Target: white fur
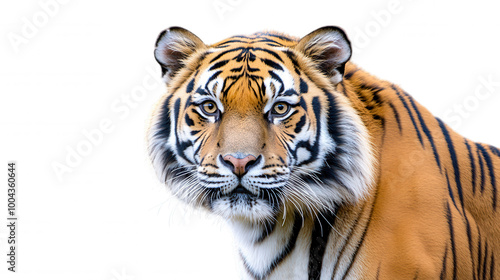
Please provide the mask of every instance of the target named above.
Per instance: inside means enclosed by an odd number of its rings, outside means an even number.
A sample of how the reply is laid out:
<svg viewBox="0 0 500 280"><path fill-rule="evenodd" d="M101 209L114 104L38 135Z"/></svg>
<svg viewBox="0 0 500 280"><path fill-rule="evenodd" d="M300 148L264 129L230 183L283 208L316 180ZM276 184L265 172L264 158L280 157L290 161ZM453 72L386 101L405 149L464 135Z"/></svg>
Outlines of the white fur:
<svg viewBox="0 0 500 280"><path fill-rule="evenodd" d="M246 263L254 273L261 275L267 271L272 263L281 252L288 242L293 229L294 219L292 214L288 214L285 219L279 218L277 222L279 226L262 243L256 243L255 241L263 229L261 225L249 223L237 220L231 220L229 222L238 245L241 257L245 259ZM352 220L340 226L339 229L330 231L321 269L321 280L330 280L333 274L334 268L338 260L337 274L332 279L340 279L347 271L350 265L351 258L356 250L356 244L360 237L361 233L359 233L352 238L351 243L346 246L345 245L349 238L347 234L354 225ZM265 279L272 280L295 280L308 279L308 272L312 227L314 221L311 219L305 219L297 239L294 249ZM360 279L358 275L361 275L360 266L363 262L362 256L359 255L346 278L348 279ZM248 272L244 265L241 265L242 279L254 279Z"/></svg>
<svg viewBox="0 0 500 280"><path fill-rule="evenodd" d="M244 220L248 222L256 223L265 221L267 219L273 219L275 213L273 212L271 208L266 202L261 199L257 199L254 204L250 206L246 202L241 200L231 203L230 199L226 197L220 198L214 201L212 205L212 212L223 217L224 218L230 220Z"/></svg>

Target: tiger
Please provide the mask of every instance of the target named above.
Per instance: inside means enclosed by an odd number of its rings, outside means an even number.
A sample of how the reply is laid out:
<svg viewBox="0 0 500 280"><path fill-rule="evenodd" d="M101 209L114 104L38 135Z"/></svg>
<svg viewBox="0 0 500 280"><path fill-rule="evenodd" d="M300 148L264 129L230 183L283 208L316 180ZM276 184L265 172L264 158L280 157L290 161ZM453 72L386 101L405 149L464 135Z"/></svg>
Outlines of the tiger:
<svg viewBox="0 0 500 280"><path fill-rule="evenodd" d="M300 38L273 31L234 36L209 46L191 32L180 27L171 27L160 33L155 45L154 55L161 68L167 91L154 108L147 136L150 159L158 178L176 198L197 209L202 209L223 219L235 238L242 279L500 279L500 211L497 181L500 176L500 150L492 145L474 142L458 134L397 85L371 75L351 62L352 48L346 33L337 26L324 26Z"/></svg>

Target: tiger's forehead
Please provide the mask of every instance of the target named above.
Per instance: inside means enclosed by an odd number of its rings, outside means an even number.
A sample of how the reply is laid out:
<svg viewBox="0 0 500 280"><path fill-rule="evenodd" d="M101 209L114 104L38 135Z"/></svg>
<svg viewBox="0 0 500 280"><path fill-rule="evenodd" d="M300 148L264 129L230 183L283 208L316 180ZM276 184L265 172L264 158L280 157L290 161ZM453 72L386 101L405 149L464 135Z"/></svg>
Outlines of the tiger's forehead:
<svg viewBox="0 0 500 280"><path fill-rule="evenodd" d="M248 36L234 36L210 46L204 56L199 68L199 75L197 84L199 87L197 91L198 95L209 94L215 96L227 105L240 105L245 104L253 106L264 105L269 100L282 96L299 95L292 89L298 86L298 75L300 74L294 53L291 48L296 44L296 40L282 35L267 33L258 33Z"/></svg>
<svg viewBox="0 0 500 280"><path fill-rule="evenodd" d="M230 44L236 46L239 44L245 45L246 44L256 44L263 43L268 46L275 47L292 47L296 45L298 41L298 38L293 37L276 32L271 31L269 32L258 32L251 35L238 35L230 37L219 42L211 46L220 48Z"/></svg>

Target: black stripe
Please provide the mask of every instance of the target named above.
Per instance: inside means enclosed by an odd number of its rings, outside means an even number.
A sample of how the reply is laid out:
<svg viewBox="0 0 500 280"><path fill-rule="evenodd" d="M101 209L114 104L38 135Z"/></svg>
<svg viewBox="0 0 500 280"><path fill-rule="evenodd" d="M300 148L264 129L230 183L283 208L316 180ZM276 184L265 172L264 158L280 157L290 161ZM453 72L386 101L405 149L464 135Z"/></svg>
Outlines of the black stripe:
<svg viewBox="0 0 500 280"><path fill-rule="evenodd" d="M356 246L356 249L349 263L349 266L345 272L342 278L342 279L346 279L355 262L358 255L359 251L362 246L370 224L372 219L373 212L374 212L375 205L377 198L378 194L376 191L374 198L368 219L368 220L363 231L363 233L361 237Z"/></svg>
<svg viewBox="0 0 500 280"><path fill-rule="evenodd" d="M348 79L352 77L352 75L359 71L359 69L355 69L345 74L344 77L346 79Z"/></svg>
<svg viewBox="0 0 500 280"><path fill-rule="evenodd" d="M341 91L344 96L348 98L349 98L348 93L347 93L344 81L343 79L338 85L342 86L341 87Z"/></svg>
<svg viewBox="0 0 500 280"><path fill-rule="evenodd" d="M415 111L423 131L431 145L436 162L441 172L441 167L439 154L436 148L431 132L428 128L423 118L412 97L405 93L405 94L408 98L410 101L410 103Z"/></svg>
<svg viewBox="0 0 500 280"><path fill-rule="evenodd" d="M470 224L467 216L465 212L463 214L464 219L465 217L466 227L466 231L468 239L469 250L471 261L472 267L474 267L474 261L472 243L472 236ZM473 270L472 273L472 278L475 279L475 275Z"/></svg>
<svg viewBox="0 0 500 280"><path fill-rule="evenodd" d="M252 68L247 61L246 68L246 72L244 73L245 75L246 76L254 80L256 80L256 77L258 76L252 75L247 74L250 73L257 72L261 70L260 68ZM258 77L259 79L261 78L259 77Z"/></svg>
<svg viewBox="0 0 500 280"><path fill-rule="evenodd" d="M211 54L207 51L204 52L199 54L197 58L198 63L201 64L201 61L205 59L207 55ZM194 75L196 76L198 74L199 70L197 70Z"/></svg>
<svg viewBox="0 0 500 280"><path fill-rule="evenodd" d="M300 97L299 103L298 104L303 108L306 113L307 111L307 105L303 97Z"/></svg>
<svg viewBox="0 0 500 280"><path fill-rule="evenodd" d="M230 60L224 60L220 61L211 66L208 70L209 71L213 70L218 69L226 65L229 61Z"/></svg>
<svg viewBox="0 0 500 280"><path fill-rule="evenodd" d="M328 101L328 109L327 107L328 115L328 132L337 145L340 145L344 143L342 139L343 130L338 128L343 126L342 122L343 122L337 101L335 97L329 91L323 90L326 96Z"/></svg>
<svg viewBox="0 0 500 280"><path fill-rule="evenodd" d="M275 173L273 174L267 174L255 175L251 177L254 178L264 178L268 179L271 178L275 178L279 177L283 175L285 175L285 173ZM257 164L257 162L253 163L256 164Z"/></svg>
<svg viewBox="0 0 500 280"><path fill-rule="evenodd" d="M209 63L210 64L215 61L217 60L224 55L231 52L239 51L245 49L244 47L239 47L237 48L226 50L222 52L221 52L215 57L210 60Z"/></svg>
<svg viewBox="0 0 500 280"><path fill-rule="evenodd" d="M381 124L383 128L385 124L385 119L379 115L375 114L372 115L372 116L374 120L378 120L382 123Z"/></svg>
<svg viewBox="0 0 500 280"><path fill-rule="evenodd" d="M277 59L281 62L283 62L283 59L275 52L271 50L262 48L252 48L257 51L262 51L267 53L271 55Z"/></svg>
<svg viewBox="0 0 500 280"><path fill-rule="evenodd" d="M185 121L188 126L192 126L194 125L194 121L190 118L188 114L186 114L185 117Z"/></svg>
<svg viewBox="0 0 500 280"><path fill-rule="evenodd" d="M477 143L476 144L477 148L481 151L486 162L486 165L489 171L490 180L493 194L493 200L492 205L493 203L493 208L496 212L497 200L497 194L496 181L493 163L486 149L481 145Z"/></svg>
<svg viewBox="0 0 500 280"><path fill-rule="evenodd" d="M299 133L303 130L302 129L306 122L306 115L304 114L296 124L294 131L297 135Z"/></svg>
<svg viewBox="0 0 500 280"><path fill-rule="evenodd" d="M298 76L299 74L300 76L299 66L295 53L294 53L290 50L284 50L286 51L282 51L290 60L294 66L294 69Z"/></svg>
<svg viewBox="0 0 500 280"><path fill-rule="evenodd" d="M203 138L199 144L198 142L198 146L193 153L193 155L197 155L199 154L199 152L201 149L205 144L208 138L209 137L204 137L206 136L206 132L203 133L202 132L200 136L196 138L196 143L202 136ZM196 156L194 156L194 161L195 159L196 165L198 165L199 167L200 163L197 159ZM194 147L196 147L195 145Z"/></svg>
<svg viewBox="0 0 500 280"><path fill-rule="evenodd" d="M364 205L363 207L354 221L352 226L350 226L349 232L345 235L347 239L343 245L342 249L339 252L338 256L335 260L335 263L332 276L330 279L333 279L337 273L337 271L339 267L340 261L346 249L351 243L351 238L353 238L353 234L354 230L358 227L359 221L364 211Z"/></svg>
<svg viewBox="0 0 500 280"><path fill-rule="evenodd" d="M471 178L472 182L473 194L475 194L476 190L476 168L474 158L472 153L471 148L467 140L465 140L465 144L467 148L470 162L471 168Z"/></svg>
<svg viewBox="0 0 500 280"><path fill-rule="evenodd" d="M479 225L478 228L478 249L477 260L478 258L477 273L478 279L481 279L481 275L482 259L482 247L481 234L479 230Z"/></svg>
<svg viewBox="0 0 500 280"><path fill-rule="evenodd" d="M297 157L296 153L299 148L304 147L310 152L310 158L300 163L302 165L308 164L316 160L319 152L319 144L321 132L321 104L317 96L312 99L312 110L315 116L316 124L316 136L313 145L310 144L309 141L301 141L297 143L294 150L290 151L295 159ZM315 182L315 175L311 174L309 175L304 175L303 177L304 181L311 184ZM331 170L325 163L322 169ZM322 172L321 176L327 175L327 176L331 177L331 174L327 173L323 174Z"/></svg>
<svg viewBox="0 0 500 280"><path fill-rule="evenodd" d="M321 215L316 219L312 233L309 257L309 261L308 270L309 280L313 280L320 279L323 259L331 230L333 226L335 226L336 217L335 213L326 213Z"/></svg>
<svg viewBox="0 0 500 280"><path fill-rule="evenodd" d="M300 92L301 94L309 92L308 91L308 85L301 77L300 80Z"/></svg>
<svg viewBox="0 0 500 280"><path fill-rule="evenodd" d="M446 211L447 209L446 215L448 223L449 229L451 246L453 263L453 275L452 279L456 279L457 269L457 260L455 242L455 238L453 224L451 210L448 202Z"/></svg>
<svg viewBox="0 0 500 280"><path fill-rule="evenodd" d="M253 41L253 43L271 43L273 45L283 46L283 45L275 40L267 38L261 37L263 38Z"/></svg>
<svg viewBox="0 0 500 280"><path fill-rule="evenodd" d="M241 67L235 68L230 69L231 72L240 72L243 68L243 66L239 66Z"/></svg>
<svg viewBox="0 0 500 280"><path fill-rule="evenodd" d="M396 93L398 97L402 103L404 107L408 113L413 124L415 130L417 134L419 140L422 146L424 146L424 144L421 136L420 131L416 124L413 114L408 106L408 105L399 91L393 84L392 86L392 88Z"/></svg>
<svg viewBox="0 0 500 280"><path fill-rule="evenodd" d="M272 220L270 221L266 221L264 224L264 229L259 237L257 238L256 243L258 244L263 242L268 236L272 234L272 233L275 229L277 224L276 220Z"/></svg>
<svg viewBox="0 0 500 280"><path fill-rule="evenodd" d="M255 54L253 54L250 50L252 49L249 47L245 47L247 48L243 48L240 53L239 53L234 57L233 58L236 62L240 62L244 60L245 60L247 68L250 68L249 63L249 62L253 62L256 58Z"/></svg>
<svg viewBox="0 0 500 280"><path fill-rule="evenodd" d="M206 163L205 165L204 163L202 167L209 166L215 168L215 169L219 169L219 167L217 165L209 163ZM202 163L203 161L205 159L202 159ZM200 164L201 166L201 163Z"/></svg>
<svg viewBox="0 0 500 280"><path fill-rule="evenodd" d="M464 202L460 175L460 171L457 157L455 149L451 138L448 131L445 126L443 122L439 119L437 119L438 122L447 143L448 149L450 154L450 158L452 162L454 172L454 176L458 194L462 208L464 207Z"/></svg>
<svg viewBox="0 0 500 280"><path fill-rule="evenodd" d="M499 149L495 147L490 145L489 147L493 154L494 154L499 157L500 157L500 151Z"/></svg>
<svg viewBox="0 0 500 280"><path fill-rule="evenodd" d="M447 182L447 184L449 195L451 198L454 205L457 210L458 210L458 208L456 204L453 192L451 188L451 187L448 174L447 170L445 170L445 174Z"/></svg>
<svg viewBox="0 0 500 280"><path fill-rule="evenodd" d="M490 279L495 279L494 271L495 265L495 263L494 254L491 255L490 268Z"/></svg>
<svg viewBox="0 0 500 280"><path fill-rule="evenodd" d="M170 105L170 101L173 96L174 95L169 95L166 99L162 105L159 120L157 126L157 130L154 135L155 138L160 137L166 141L169 137L170 136L171 124L170 111L169 107Z"/></svg>
<svg viewBox="0 0 500 280"><path fill-rule="evenodd" d="M261 185L267 185L272 186L280 183L284 183L288 181L285 179L281 179L283 180L277 180L270 182L260 182L256 181Z"/></svg>
<svg viewBox="0 0 500 280"><path fill-rule="evenodd" d="M193 104L194 104L192 101L192 97L190 94L186 100L186 102L184 106L186 108L187 108Z"/></svg>
<svg viewBox="0 0 500 280"><path fill-rule="evenodd" d="M374 102L378 104L381 104L382 102L377 94L385 88L381 87L380 87L376 85L373 85L362 83L358 85L361 90L367 90L374 94L373 95L372 97Z"/></svg>
<svg viewBox="0 0 500 280"><path fill-rule="evenodd" d="M204 89L200 86L195 92L201 95L210 95L210 93L206 90Z"/></svg>
<svg viewBox="0 0 500 280"><path fill-rule="evenodd" d="M228 85L226 86L227 83L225 81L224 86L222 90L222 94L223 98L226 98L229 91L237 82L239 78L233 81Z"/></svg>
<svg viewBox="0 0 500 280"><path fill-rule="evenodd" d="M189 146L192 146L192 143L187 141L183 141L181 142L179 138L177 133L175 133L176 141L176 147L177 155L181 157L191 164L193 164L193 162L189 159L187 157L184 152ZM179 121L180 114L180 99L177 99L174 105L174 118L175 130L177 130Z"/></svg>
<svg viewBox="0 0 500 280"><path fill-rule="evenodd" d="M486 239L485 241L485 249L483 265L483 270L482 272L483 278L484 280L486 276L486 272L488 257L488 243Z"/></svg>
<svg viewBox="0 0 500 280"><path fill-rule="evenodd" d="M272 43L266 43L266 45L273 47L283 47L283 45Z"/></svg>
<svg viewBox="0 0 500 280"><path fill-rule="evenodd" d="M207 81L205 85L205 90L210 92L210 90L208 88L209 83L218 77L223 71L219 70L220 71L217 71L211 75L209 79ZM215 94L214 92L213 94Z"/></svg>
<svg viewBox="0 0 500 280"><path fill-rule="evenodd" d="M265 63L268 66L273 68L274 69L278 70L283 71L283 68L277 63L269 59L264 59L266 58L260 60Z"/></svg>
<svg viewBox="0 0 500 280"><path fill-rule="evenodd" d="M195 79L194 77L188 84L186 88L186 92L189 93L191 93L193 89L194 85Z"/></svg>
<svg viewBox="0 0 500 280"><path fill-rule="evenodd" d="M446 244L445 251L442 261L442 267L440 275L440 279L442 280L446 279L447 267L447 260L448 248L448 244Z"/></svg>
<svg viewBox="0 0 500 280"><path fill-rule="evenodd" d="M396 109L394 105L391 103L389 103L389 105L393 112L399 129L401 135L402 130L399 114Z"/></svg>
<svg viewBox="0 0 500 280"><path fill-rule="evenodd" d="M476 149L479 162L481 177L481 181L480 188L482 194L484 192L485 182L484 163L483 158L479 150L477 150Z"/></svg>
<svg viewBox="0 0 500 280"><path fill-rule="evenodd" d="M262 92L259 87L257 83L257 87L259 90L257 91L252 85L251 80L249 80L248 83L249 87L251 90L253 94L257 99L262 100Z"/></svg>
<svg viewBox="0 0 500 280"><path fill-rule="evenodd" d="M193 113L197 115L198 115L198 117L204 121L209 121L209 119L203 115L198 112L195 108L192 108L191 111Z"/></svg>
<svg viewBox="0 0 500 280"><path fill-rule="evenodd" d="M343 184L342 185L336 173L345 170L345 166L340 162L339 158L340 153L347 153L343 147L344 141L342 135L345 128L339 128L343 126L342 122L341 113L339 112L337 103L334 96L328 91L324 90L326 96L328 101L328 106L326 109L328 113L328 121L327 119L328 132L337 145L336 150L329 153L325 156L325 161L319 171L316 175L323 179L323 181L328 180L334 181L345 188L348 192L353 192ZM319 151L319 140L323 129L321 127L321 106L318 97L314 97L312 106L315 114L317 130L316 133L316 139L313 147L308 150L311 152L311 158L301 164L306 164L316 159ZM304 177L305 181L311 184L315 184L315 181L313 177ZM309 142L307 142L302 145L305 145Z"/></svg>
<svg viewBox="0 0 500 280"><path fill-rule="evenodd" d="M170 101L173 95L169 95L166 99L162 105L161 111L159 115L159 120L157 126L157 130L154 135L154 138L160 139L166 143L170 135L171 126L170 109L169 110ZM155 159L158 155L162 157L162 162L165 167L164 170L165 177L163 178L163 182L166 182L167 178L170 176L172 168L172 163L176 162L175 156L170 146L163 145L163 147L161 150L161 154L157 155L155 153ZM185 176L177 176L177 178L181 179Z"/></svg>
<svg viewBox="0 0 500 280"><path fill-rule="evenodd" d="M280 95L283 96L289 96L296 95L298 96L299 94L293 89L289 89L287 90Z"/></svg>
<svg viewBox="0 0 500 280"><path fill-rule="evenodd" d="M284 84L281 78L276 74L272 71L270 69L269 73L273 79L275 79L279 84L280 82L280 87L277 92L277 93L281 93L283 91L284 85Z"/></svg>
<svg viewBox="0 0 500 280"><path fill-rule="evenodd" d="M202 174L208 177L213 178L226 178L229 177L225 175L221 175L218 173L212 173L204 172L200 172L200 174ZM211 181L203 179L198 179L201 181L199 182L208 183L213 183L213 181Z"/></svg>
<svg viewBox="0 0 500 280"><path fill-rule="evenodd" d="M187 168L183 167L177 167L175 163L177 162L176 158L174 154L170 148L165 148L167 149L163 149L163 152L162 157L163 155L162 161L165 166L164 171L165 177L163 178L163 182L166 183L167 179L171 174L174 169L177 172L173 178L180 181L184 180L188 175L187 171L186 173Z"/></svg>
<svg viewBox="0 0 500 280"><path fill-rule="evenodd" d="M247 271L250 275L256 279L265 279L292 251L294 248L300 231L302 227L302 218L296 212L294 219L295 219L291 235L286 245L281 252L272 262L269 267L263 274L259 274L252 270L249 266L244 256L240 253L245 267Z"/></svg>
<svg viewBox="0 0 500 280"><path fill-rule="evenodd" d="M373 102L374 102L379 105L383 105L385 103L382 99L379 93L380 91L385 90L385 88L376 86L372 86L372 98Z"/></svg>

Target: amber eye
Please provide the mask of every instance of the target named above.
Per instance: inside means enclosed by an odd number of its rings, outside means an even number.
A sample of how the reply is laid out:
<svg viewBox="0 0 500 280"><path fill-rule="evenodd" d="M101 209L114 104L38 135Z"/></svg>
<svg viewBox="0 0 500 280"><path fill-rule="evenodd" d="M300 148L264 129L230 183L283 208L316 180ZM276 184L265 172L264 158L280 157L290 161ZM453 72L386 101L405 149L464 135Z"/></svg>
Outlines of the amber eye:
<svg viewBox="0 0 500 280"><path fill-rule="evenodd" d="M273 107L272 114L274 114L276 116L282 116L288 113L290 107L289 104L288 104L284 102L277 102Z"/></svg>
<svg viewBox="0 0 500 280"><path fill-rule="evenodd" d="M216 103L212 101L206 101L200 105L200 107L205 114L209 115L213 115L217 113L218 109Z"/></svg>

